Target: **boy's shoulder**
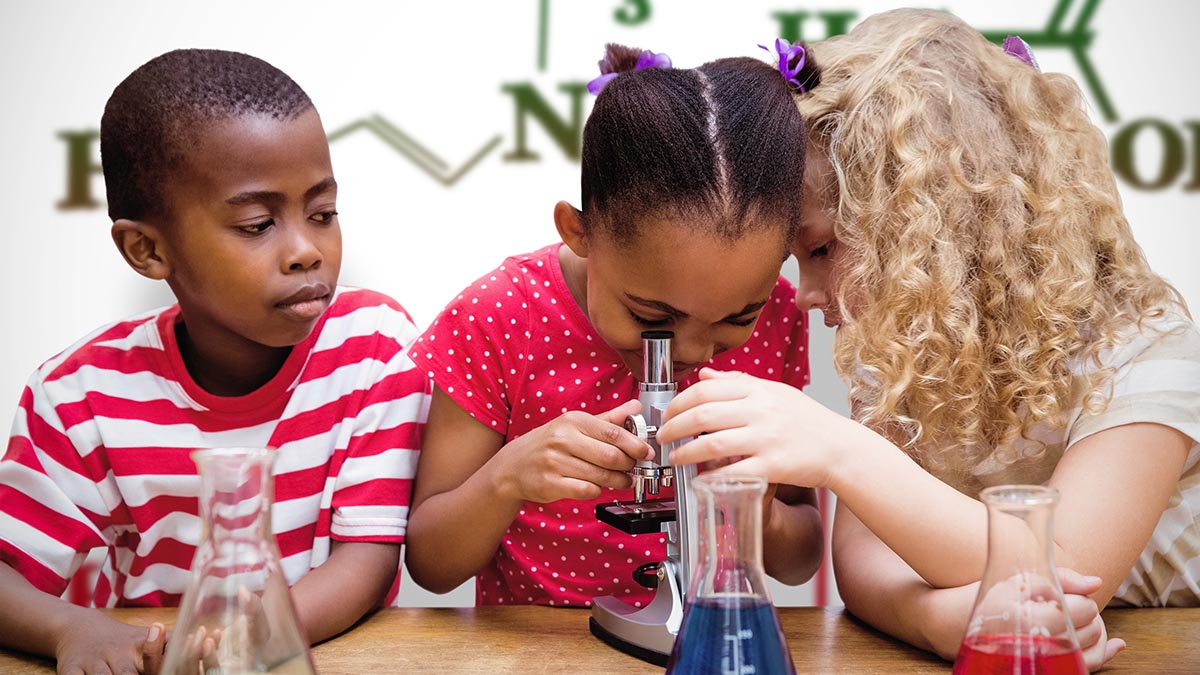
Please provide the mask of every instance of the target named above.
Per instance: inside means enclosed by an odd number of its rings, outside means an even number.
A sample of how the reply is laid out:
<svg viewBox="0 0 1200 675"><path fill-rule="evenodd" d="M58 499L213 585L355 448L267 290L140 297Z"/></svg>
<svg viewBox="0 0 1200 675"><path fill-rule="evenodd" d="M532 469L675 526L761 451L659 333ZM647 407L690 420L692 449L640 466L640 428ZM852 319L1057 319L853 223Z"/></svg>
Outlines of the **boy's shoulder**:
<svg viewBox="0 0 1200 675"><path fill-rule="evenodd" d="M319 350L335 347L350 339L372 336L380 336L396 340L406 346L419 334L409 312L394 298L378 291L350 286L339 285L330 304L315 331L320 334L313 348Z"/></svg>
<svg viewBox="0 0 1200 675"><path fill-rule="evenodd" d="M395 299L388 295L381 292L369 289L343 285L339 285L336 290L326 314L330 317L339 317L364 309L378 309L381 314L399 314L411 322L411 317L405 308Z"/></svg>
<svg viewBox="0 0 1200 675"><path fill-rule="evenodd" d="M51 381L77 371L82 367L110 362L116 354L121 354L124 358L151 350L161 351L163 347L161 328L164 322L173 323L179 309L177 303L147 311L105 324L85 335L46 361L36 370L35 375L44 381Z"/></svg>

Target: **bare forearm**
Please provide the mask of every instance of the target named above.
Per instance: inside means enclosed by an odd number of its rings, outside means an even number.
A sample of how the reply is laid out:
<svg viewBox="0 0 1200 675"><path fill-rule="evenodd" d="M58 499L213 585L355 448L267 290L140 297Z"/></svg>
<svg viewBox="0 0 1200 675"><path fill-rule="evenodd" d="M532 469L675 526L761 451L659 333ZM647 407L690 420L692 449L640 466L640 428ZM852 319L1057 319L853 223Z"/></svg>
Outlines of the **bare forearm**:
<svg viewBox="0 0 1200 675"><path fill-rule="evenodd" d="M338 634L351 626L369 611L378 606L391 586L399 566L400 544L356 542L335 543L328 560L301 578L291 589L291 595L301 629L310 643L316 643Z"/></svg>
<svg viewBox="0 0 1200 675"><path fill-rule="evenodd" d="M849 528L839 526L835 528L833 551L834 568L840 594L848 611L879 630L915 646L938 654L947 659L953 658L966 626L977 589L978 583L947 589L934 589L883 543L871 535L860 530L861 522ZM839 512L838 519L845 517Z"/></svg>
<svg viewBox="0 0 1200 675"><path fill-rule="evenodd" d="M947 659L952 659L968 620L971 605L978 588L978 583L949 589L933 589L897 557L889 564L834 564L839 593L848 611L877 629L921 649L933 652Z"/></svg>
<svg viewBox="0 0 1200 675"><path fill-rule="evenodd" d="M864 427L860 427L862 436L853 440L852 461L847 461L834 477L833 489L842 505L848 508L922 578L935 588L951 588L978 581L986 561L987 509L978 501L964 495L925 471L894 444Z"/></svg>
<svg viewBox="0 0 1200 675"><path fill-rule="evenodd" d="M160 669L165 640L165 631L159 623L150 628L129 625L111 618L97 610L73 605L37 589L7 564L0 563L0 645L54 658L60 673L156 672Z"/></svg>
<svg viewBox="0 0 1200 675"><path fill-rule="evenodd" d="M54 658L62 627L72 621L84 620L83 617L97 612L73 605L37 589L15 570L5 563L0 563L0 643L7 647Z"/></svg>
<svg viewBox="0 0 1200 675"><path fill-rule="evenodd" d="M505 532L519 512L522 503L519 499L502 497L491 478L491 465L485 465L457 488L428 497L415 508L410 516L407 537L406 562L414 580L423 587L437 593L449 592L474 576L491 561Z"/></svg>
<svg viewBox="0 0 1200 675"><path fill-rule="evenodd" d="M819 510L812 504L803 502L788 504L776 499L771 505L771 518L764 524L763 543L764 567L768 574L786 584L797 585L805 582L813 576L821 564L824 550L824 539Z"/></svg>

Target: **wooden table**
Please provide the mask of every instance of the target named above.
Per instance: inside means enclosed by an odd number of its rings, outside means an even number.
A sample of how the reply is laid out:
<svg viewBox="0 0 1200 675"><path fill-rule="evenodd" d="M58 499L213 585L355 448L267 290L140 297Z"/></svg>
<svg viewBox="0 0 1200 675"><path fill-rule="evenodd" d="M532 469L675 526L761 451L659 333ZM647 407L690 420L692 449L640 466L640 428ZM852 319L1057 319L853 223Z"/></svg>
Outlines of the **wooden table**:
<svg viewBox="0 0 1200 675"><path fill-rule="evenodd" d="M314 661L323 675L386 673L474 673L661 674L663 670L612 649L589 633L587 611L541 607L488 607L459 609L384 609L343 635L313 648ZM892 640L856 621L837 608L779 608L779 613L798 673L853 673L857 675L950 672L949 664L929 654ZM1103 612L1111 636L1125 638L1130 646L1102 672L1159 675L1200 674L1200 609L1114 609ZM6 675L53 674L52 661L0 650L0 672ZM155 620L170 624L176 614L174 609L124 609L111 612L117 619L145 626Z"/></svg>

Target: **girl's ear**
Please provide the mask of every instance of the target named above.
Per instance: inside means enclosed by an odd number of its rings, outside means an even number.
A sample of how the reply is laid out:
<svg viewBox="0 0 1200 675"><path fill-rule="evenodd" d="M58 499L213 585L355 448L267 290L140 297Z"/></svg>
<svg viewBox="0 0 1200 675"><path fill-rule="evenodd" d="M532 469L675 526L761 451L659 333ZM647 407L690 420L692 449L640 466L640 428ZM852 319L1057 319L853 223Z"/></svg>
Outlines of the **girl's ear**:
<svg viewBox="0 0 1200 675"><path fill-rule="evenodd" d="M158 227L146 222L127 219L119 219L113 222L111 230L113 241L128 264L141 275L154 280L165 280L170 275L170 269L166 254L164 238Z"/></svg>
<svg viewBox="0 0 1200 675"><path fill-rule="evenodd" d="M581 258L587 258L587 244L586 229L582 220L582 215L580 211L565 201L559 201L554 207L554 222L562 240L574 254Z"/></svg>

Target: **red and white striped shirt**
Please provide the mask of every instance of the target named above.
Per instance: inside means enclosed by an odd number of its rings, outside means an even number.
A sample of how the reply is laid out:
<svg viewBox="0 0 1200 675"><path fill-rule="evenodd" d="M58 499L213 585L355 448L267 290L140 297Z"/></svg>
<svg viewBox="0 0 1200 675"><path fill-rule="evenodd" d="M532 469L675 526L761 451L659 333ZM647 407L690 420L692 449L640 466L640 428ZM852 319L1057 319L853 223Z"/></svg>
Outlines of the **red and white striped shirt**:
<svg viewBox="0 0 1200 675"><path fill-rule="evenodd" d="M243 397L219 397L202 390L187 373L176 340L177 304L104 327L44 364L30 379L20 401L6 455L0 462L0 558L45 592L59 596L91 548L108 548L93 600L96 606L167 606L179 603L202 526L198 514L199 479L189 453L196 448L241 446L276 448L272 525L289 585L328 558L331 540L402 543L429 391L428 379L408 359L407 348L419 334L405 310L392 299L371 291L342 287L308 338L296 345L278 373L266 385Z"/></svg>

